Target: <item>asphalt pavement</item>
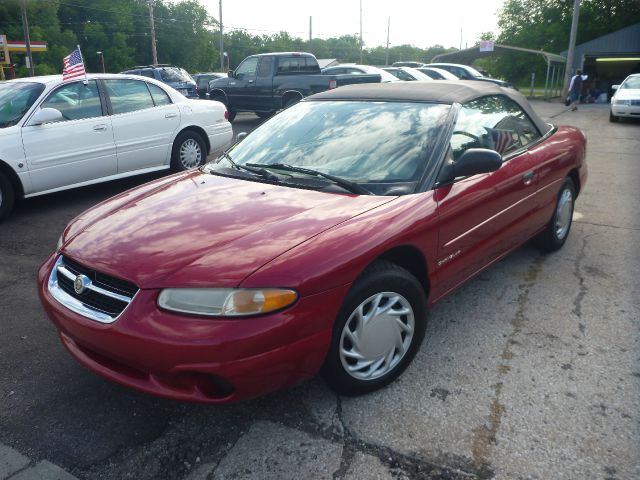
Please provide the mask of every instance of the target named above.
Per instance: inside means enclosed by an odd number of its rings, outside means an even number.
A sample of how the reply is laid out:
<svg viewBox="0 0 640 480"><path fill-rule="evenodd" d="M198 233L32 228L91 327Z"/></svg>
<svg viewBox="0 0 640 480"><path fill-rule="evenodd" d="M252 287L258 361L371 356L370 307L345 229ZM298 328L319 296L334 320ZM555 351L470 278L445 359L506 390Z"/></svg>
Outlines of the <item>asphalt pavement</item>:
<svg viewBox="0 0 640 480"><path fill-rule="evenodd" d="M608 123L608 105L587 105L572 113L559 103L534 102L534 109L554 123L579 126L588 136L589 181L577 202L572 231L562 251L546 256L527 244L433 307L425 340L414 362L400 379L379 392L356 398L337 397L320 379L253 401L223 406L202 406L159 399L108 382L76 363L64 350L36 298L35 269L53 249L65 224L85 209L121 191L164 174L147 175L31 199L21 203L13 216L0 225L0 479L58 478L99 479L377 479L636 479L640 478L640 187L640 122ZM240 114L233 131L251 131L261 122L254 115Z"/></svg>

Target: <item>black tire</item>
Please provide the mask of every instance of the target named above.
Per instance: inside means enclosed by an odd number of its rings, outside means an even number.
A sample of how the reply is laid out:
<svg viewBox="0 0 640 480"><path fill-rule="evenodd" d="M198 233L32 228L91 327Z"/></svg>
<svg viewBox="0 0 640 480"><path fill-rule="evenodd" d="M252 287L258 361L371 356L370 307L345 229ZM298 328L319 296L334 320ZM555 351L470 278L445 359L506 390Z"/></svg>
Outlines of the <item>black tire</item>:
<svg viewBox="0 0 640 480"><path fill-rule="evenodd" d="M388 384L399 376L411 362L419 348L425 333L427 318L427 303L423 287L414 276L404 269L388 261L377 261L366 269L359 279L355 282L345 299L334 325L331 345L322 372L328 384L341 395L359 395L379 389ZM411 336L406 332L400 332L395 321L390 323L388 314L383 317L375 316L370 319L374 321L369 328L369 336L372 328L377 330L374 334L374 344L370 340L363 350L350 340L350 335L346 333L346 329L357 334L357 311L360 306L364 306L362 310L365 316L372 311L366 308L371 299L400 295L398 302L391 304L391 299L381 305L390 305L389 311L397 305L405 309L408 304L413 315L413 331ZM372 372L368 365L351 373L346 370L344 362L357 368L357 360L341 355L340 350L344 346L345 350L367 352L371 357L383 359L383 364L375 368L381 369L380 375L372 375L372 379L355 378ZM396 345L389 349L389 343L393 343L392 336L407 344L401 357ZM410 315L402 315L397 312L394 318L406 325L410 325ZM364 339L368 336L363 327ZM380 338L387 346L380 345ZM383 326L382 331L375 326ZM385 347L387 354L381 353ZM380 350L374 354L370 350ZM394 325L397 331L392 333ZM388 354L392 354L390 362Z"/></svg>
<svg viewBox="0 0 640 480"><path fill-rule="evenodd" d="M16 198L15 197L15 188L11 182L4 174L0 173L0 221L8 217L12 211L14 207Z"/></svg>
<svg viewBox="0 0 640 480"><path fill-rule="evenodd" d="M576 189L572 178L566 177L558 194L556 204L554 208L554 212L551 219L544 230L535 237L535 242L539 249L545 252L553 252L559 250L565 243L569 235L572 222L573 213L575 202L575 195ZM570 195L570 209L567 213L569 214L567 219L566 231L560 228L558 224L561 213L561 204L565 195Z"/></svg>
<svg viewBox="0 0 640 480"><path fill-rule="evenodd" d="M213 96L210 100L217 101L223 104L227 110L228 114L228 121L232 123L235 118L237 113L234 109L230 108L226 101L225 97L224 97L220 95Z"/></svg>
<svg viewBox="0 0 640 480"><path fill-rule="evenodd" d="M296 96L289 98L285 103L282 109L286 109L300 102L301 98L297 96Z"/></svg>
<svg viewBox="0 0 640 480"><path fill-rule="evenodd" d="M619 117L614 115L613 114L610 110L609 121L613 123L617 123L619 121Z"/></svg>
<svg viewBox="0 0 640 480"><path fill-rule="evenodd" d="M200 134L191 130L186 130L178 135L175 140L172 148L171 165L171 169L176 172L187 170L198 167L206 161L207 153L206 145ZM184 156L180 153L183 148L185 149ZM194 156L189 155L192 151Z"/></svg>
<svg viewBox="0 0 640 480"><path fill-rule="evenodd" d="M274 111L271 111L267 112L255 112L255 113L258 117L262 119L266 119L269 118L275 114L275 112Z"/></svg>

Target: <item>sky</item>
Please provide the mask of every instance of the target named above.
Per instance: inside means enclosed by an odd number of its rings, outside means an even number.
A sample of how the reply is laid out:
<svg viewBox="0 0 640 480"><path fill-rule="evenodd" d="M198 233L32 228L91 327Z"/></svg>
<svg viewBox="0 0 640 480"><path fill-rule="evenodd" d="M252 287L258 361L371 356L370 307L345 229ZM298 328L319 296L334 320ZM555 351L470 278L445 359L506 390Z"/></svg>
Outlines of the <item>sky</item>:
<svg viewBox="0 0 640 480"><path fill-rule="evenodd" d="M387 20L390 16L390 45L412 44L417 47L425 48L438 44L448 47L460 48L462 36L462 48L473 45L482 32L497 31L497 13L505 0L362 0L363 41L366 47L385 46L387 37ZM312 17L313 38L328 38L348 34L359 34L360 0L222 0L223 10L223 27L228 28L243 28L252 34L260 35L288 31L291 35L309 39L309 16ZM219 0L201 0L213 17L219 19Z"/></svg>

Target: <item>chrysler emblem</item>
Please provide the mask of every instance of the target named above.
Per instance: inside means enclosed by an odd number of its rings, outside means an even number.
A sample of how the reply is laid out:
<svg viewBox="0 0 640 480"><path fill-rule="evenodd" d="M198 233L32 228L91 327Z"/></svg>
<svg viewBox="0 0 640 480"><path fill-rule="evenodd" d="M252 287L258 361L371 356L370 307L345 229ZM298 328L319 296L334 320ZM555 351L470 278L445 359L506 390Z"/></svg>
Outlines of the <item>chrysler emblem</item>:
<svg viewBox="0 0 640 480"><path fill-rule="evenodd" d="M75 278L74 283L74 291L79 295L83 293L89 286L91 283L91 281L87 276L83 275L79 275Z"/></svg>

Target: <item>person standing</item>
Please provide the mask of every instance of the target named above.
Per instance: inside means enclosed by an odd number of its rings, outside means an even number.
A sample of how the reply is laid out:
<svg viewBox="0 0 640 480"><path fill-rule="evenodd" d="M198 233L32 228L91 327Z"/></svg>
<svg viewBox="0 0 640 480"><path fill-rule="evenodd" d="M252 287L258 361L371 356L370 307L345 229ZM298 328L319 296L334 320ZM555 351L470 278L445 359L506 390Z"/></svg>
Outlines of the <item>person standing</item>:
<svg viewBox="0 0 640 480"><path fill-rule="evenodd" d="M572 77L569 88L569 95L571 110L574 111L578 109L577 105L578 105L581 96L583 83L588 77L588 75L582 75L582 70L578 69L573 77Z"/></svg>

